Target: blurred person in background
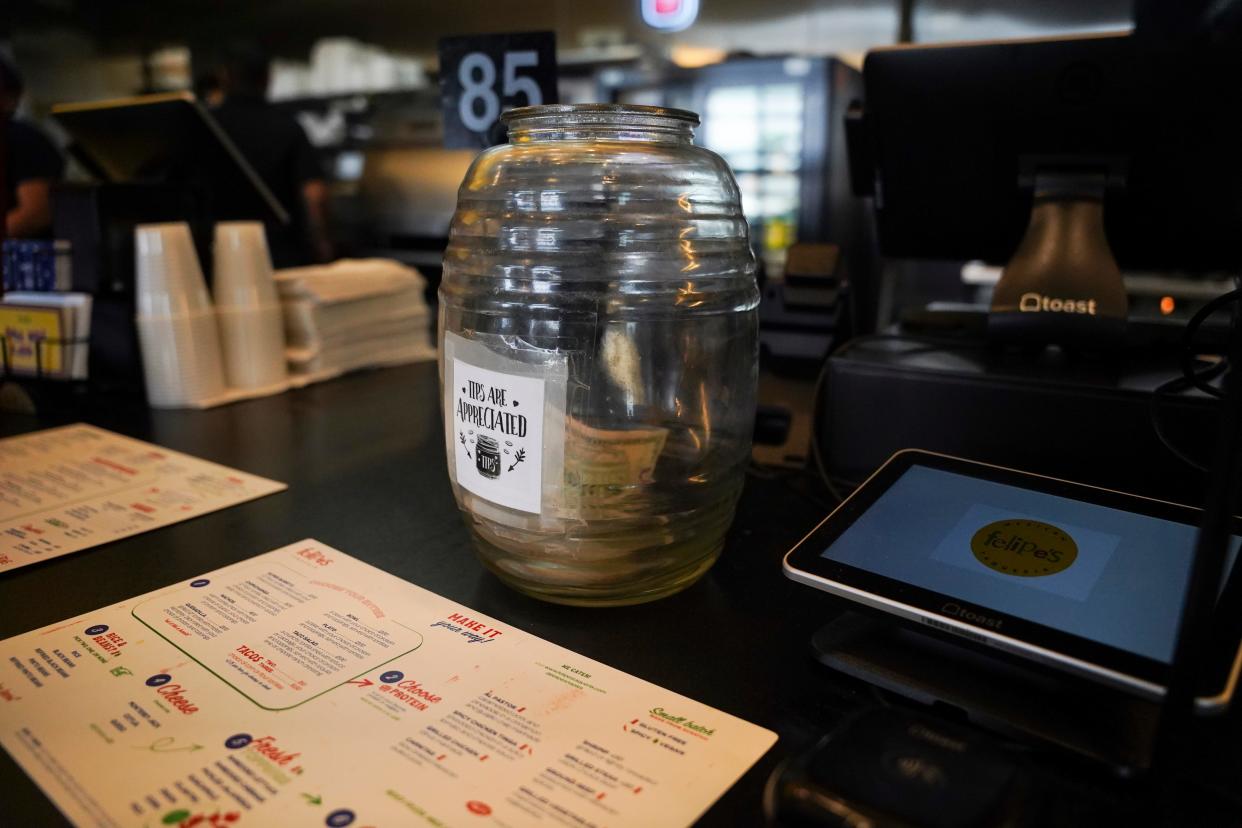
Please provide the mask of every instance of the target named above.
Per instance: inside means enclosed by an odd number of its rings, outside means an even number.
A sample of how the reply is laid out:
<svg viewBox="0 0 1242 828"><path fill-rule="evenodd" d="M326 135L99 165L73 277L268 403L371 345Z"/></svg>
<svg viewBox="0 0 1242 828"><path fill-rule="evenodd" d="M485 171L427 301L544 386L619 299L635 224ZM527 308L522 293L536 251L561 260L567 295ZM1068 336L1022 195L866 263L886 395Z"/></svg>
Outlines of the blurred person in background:
<svg viewBox="0 0 1242 828"><path fill-rule="evenodd" d="M218 215L232 219L263 219L274 266L278 268L332 260L333 253L327 232L328 189L321 166L301 125L291 115L271 105L265 98L269 80L269 57L261 51L246 44L232 44L199 77L196 87L211 93L204 96L214 117L293 220L286 226L276 221L258 195L247 191L218 192L215 196Z"/></svg>
<svg viewBox="0 0 1242 828"><path fill-rule="evenodd" d="M0 53L0 134L0 155L3 161L3 181L0 190L0 211L4 216L4 236L14 238L43 238L49 236L52 227L51 186L62 178L65 166L64 159L52 141L37 128L14 117L25 87L18 69Z"/></svg>

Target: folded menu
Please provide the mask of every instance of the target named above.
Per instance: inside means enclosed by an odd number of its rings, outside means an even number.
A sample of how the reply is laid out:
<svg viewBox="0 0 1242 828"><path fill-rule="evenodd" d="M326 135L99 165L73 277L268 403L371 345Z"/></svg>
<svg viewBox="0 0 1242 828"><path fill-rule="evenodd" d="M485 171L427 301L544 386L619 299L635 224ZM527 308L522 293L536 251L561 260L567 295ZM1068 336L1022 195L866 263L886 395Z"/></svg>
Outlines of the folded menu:
<svg viewBox="0 0 1242 828"><path fill-rule="evenodd" d="M454 825L536 826L681 825L692 822L776 742L773 733L523 632L506 623L412 585L311 539L0 643L0 743L71 820L84 826Z"/></svg>

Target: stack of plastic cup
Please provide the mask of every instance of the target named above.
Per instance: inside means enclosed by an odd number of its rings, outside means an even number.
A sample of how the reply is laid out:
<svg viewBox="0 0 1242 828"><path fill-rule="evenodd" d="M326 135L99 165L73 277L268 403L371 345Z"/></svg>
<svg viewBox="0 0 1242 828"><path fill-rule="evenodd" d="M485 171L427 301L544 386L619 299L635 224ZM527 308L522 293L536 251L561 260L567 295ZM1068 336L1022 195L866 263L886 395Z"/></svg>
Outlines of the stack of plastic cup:
<svg viewBox="0 0 1242 828"><path fill-rule="evenodd" d="M231 388L249 390L265 389L285 383L287 379L283 317L272 273L272 267L262 224L258 222L225 222L216 225L214 244L214 279L213 290L222 339L226 378Z"/></svg>
<svg viewBox="0 0 1242 828"><path fill-rule="evenodd" d="M137 225L135 232L137 326L143 360L148 400L153 407L195 407L208 404L226 392L216 318L188 228L185 223Z"/></svg>

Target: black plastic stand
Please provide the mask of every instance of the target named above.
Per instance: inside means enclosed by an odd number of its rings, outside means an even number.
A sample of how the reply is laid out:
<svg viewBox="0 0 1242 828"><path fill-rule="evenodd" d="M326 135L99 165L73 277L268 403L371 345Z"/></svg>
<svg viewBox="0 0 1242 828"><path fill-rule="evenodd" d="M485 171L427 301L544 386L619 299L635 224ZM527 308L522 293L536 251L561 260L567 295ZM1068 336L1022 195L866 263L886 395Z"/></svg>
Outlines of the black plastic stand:
<svg viewBox="0 0 1242 828"><path fill-rule="evenodd" d="M1096 349L1119 347L1124 342L1128 304L1123 278L1106 239L1103 212L1106 189L1111 185L1106 163L1097 170L1044 170L1035 172L1032 210L1027 230L994 289L988 323L989 335L999 343L1037 345L1052 343Z"/></svg>
<svg viewBox="0 0 1242 828"><path fill-rule="evenodd" d="M811 642L819 661L836 670L925 705L946 705L960 711L975 724L1026 742L1043 743L1065 749L1105 765L1119 776L1129 776L1151 767L1153 739L1158 719L1159 705L1069 675L1033 669L1004 660L1001 656L981 653L883 619L847 611L817 632Z"/></svg>

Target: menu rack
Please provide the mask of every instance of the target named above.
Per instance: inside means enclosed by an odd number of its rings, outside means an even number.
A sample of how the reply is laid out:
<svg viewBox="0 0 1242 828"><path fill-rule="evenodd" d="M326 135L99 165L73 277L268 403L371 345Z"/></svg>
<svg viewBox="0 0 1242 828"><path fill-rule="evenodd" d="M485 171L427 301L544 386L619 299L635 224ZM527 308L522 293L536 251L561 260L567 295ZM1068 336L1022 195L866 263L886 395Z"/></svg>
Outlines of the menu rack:
<svg viewBox="0 0 1242 828"><path fill-rule="evenodd" d="M35 372L14 369L13 349L6 333L0 331L0 385L16 384L24 390L26 399L20 407L35 415L50 413L55 410L72 407L70 401L86 391L89 381L89 377L75 377L49 373L45 368L48 362L45 349L62 348L62 363L67 365L71 355L78 353L72 348L86 348L89 352L90 337L47 338L34 341ZM0 410L11 407L13 401L0 397Z"/></svg>

